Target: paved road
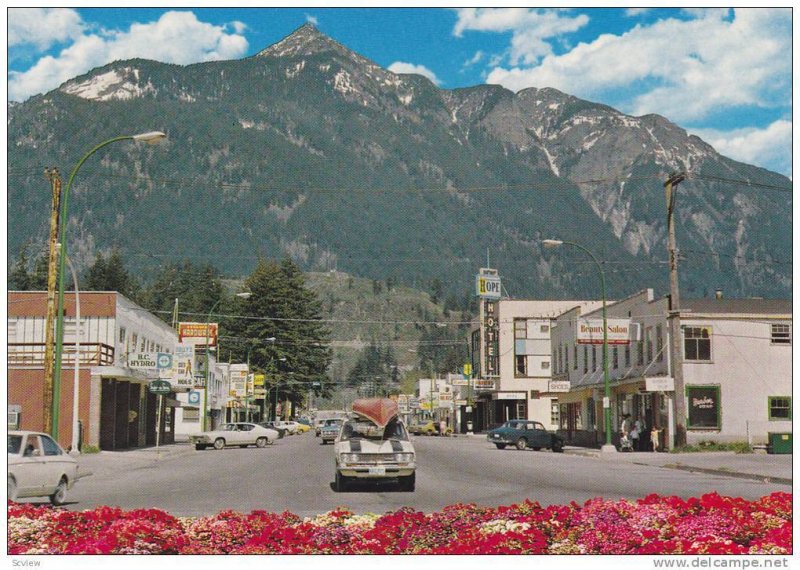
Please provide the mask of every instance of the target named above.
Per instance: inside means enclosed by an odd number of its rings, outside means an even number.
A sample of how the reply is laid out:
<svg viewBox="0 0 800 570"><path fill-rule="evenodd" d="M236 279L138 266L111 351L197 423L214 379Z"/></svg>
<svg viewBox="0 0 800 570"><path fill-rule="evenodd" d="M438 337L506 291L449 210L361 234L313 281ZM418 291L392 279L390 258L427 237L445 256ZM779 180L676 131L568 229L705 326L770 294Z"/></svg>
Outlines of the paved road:
<svg viewBox="0 0 800 570"><path fill-rule="evenodd" d="M95 457L94 475L80 480L71 493L69 508L79 510L101 505L116 505L125 509L155 507L182 516L209 515L228 509L240 511L263 510L274 512L288 510L302 516L313 515L343 505L358 513L383 512L407 506L428 512L456 502L470 502L492 506L513 504L528 498L544 504L560 504L602 496L608 498L637 498L653 493L695 496L711 491L753 499L777 490L792 491L789 485L695 473L618 461L543 451L498 450L481 438L414 437L419 462L416 492L399 492L389 485L364 485L346 493L336 493L332 487L334 471L333 448L309 434L287 437L264 449L253 448L197 451L185 446L186 452L155 460L155 453L141 460L143 453L127 458L125 453L114 454L107 460Z"/></svg>

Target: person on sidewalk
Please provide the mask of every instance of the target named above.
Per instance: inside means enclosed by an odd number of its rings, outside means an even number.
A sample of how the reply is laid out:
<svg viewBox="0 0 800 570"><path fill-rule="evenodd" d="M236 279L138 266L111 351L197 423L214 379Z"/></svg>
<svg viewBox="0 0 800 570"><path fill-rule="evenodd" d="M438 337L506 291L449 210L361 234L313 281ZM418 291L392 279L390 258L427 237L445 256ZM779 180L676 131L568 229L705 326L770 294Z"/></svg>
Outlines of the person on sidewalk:
<svg viewBox="0 0 800 570"><path fill-rule="evenodd" d="M634 423L629 435L634 452L635 451L641 451L640 442L641 422L637 419Z"/></svg>
<svg viewBox="0 0 800 570"><path fill-rule="evenodd" d="M650 434L650 439L652 447L652 452L657 452L659 448L659 436L662 430L657 429L657 426L653 425L651 429Z"/></svg>

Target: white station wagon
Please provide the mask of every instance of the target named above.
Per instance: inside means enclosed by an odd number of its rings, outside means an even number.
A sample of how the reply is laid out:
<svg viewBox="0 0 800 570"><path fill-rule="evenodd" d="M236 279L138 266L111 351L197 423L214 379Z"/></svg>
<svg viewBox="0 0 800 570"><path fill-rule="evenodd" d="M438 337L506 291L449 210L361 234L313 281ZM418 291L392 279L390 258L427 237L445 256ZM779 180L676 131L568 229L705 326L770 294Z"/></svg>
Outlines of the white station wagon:
<svg viewBox="0 0 800 570"><path fill-rule="evenodd" d="M52 505L62 505L65 501L67 491L72 488L77 478L78 462L65 452L48 434L28 431L8 431L8 499L14 501L20 498L39 497L48 496Z"/></svg>
<svg viewBox="0 0 800 570"><path fill-rule="evenodd" d="M245 422L223 424L216 430L190 435L188 440L195 445L196 450L203 450L211 446L218 450L231 446L245 447L252 445L261 448L273 443L279 436L279 431L256 424Z"/></svg>

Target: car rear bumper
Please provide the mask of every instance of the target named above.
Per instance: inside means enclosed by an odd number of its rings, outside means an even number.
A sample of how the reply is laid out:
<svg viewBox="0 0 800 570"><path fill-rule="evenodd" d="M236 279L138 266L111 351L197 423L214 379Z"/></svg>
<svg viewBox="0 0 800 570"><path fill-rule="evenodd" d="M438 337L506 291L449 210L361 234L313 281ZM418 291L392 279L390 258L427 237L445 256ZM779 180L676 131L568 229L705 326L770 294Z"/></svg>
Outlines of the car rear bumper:
<svg viewBox="0 0 800 570"><path fill-rule="evenodd" d="M339 473L344 476L362 479L382 479L402 477L406 477L414 474L416 468L410 467L385 467L385 472L382 474L371 472L369 467L351 467L339 469Z"/></svg>

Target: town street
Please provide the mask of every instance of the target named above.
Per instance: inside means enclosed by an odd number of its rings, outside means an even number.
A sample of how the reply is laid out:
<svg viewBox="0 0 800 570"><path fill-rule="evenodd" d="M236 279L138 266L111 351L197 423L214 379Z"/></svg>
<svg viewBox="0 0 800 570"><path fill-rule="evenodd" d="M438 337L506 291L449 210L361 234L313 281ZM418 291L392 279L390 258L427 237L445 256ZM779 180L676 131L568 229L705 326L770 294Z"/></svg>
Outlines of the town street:
<svg viewBox="0 0 800 570"><path fill-rule="evenodd" d="M406 506L428 512L459 502L491 506L515 504L527 498L546 504L580 503L598 495L609 499L642 497L652 493L689 497L711 492L754 499L776 491L792 491L790 485L700 473L632 463L630 457L602 458L538 451L498 450L481 437L413 437L418 459L416 492L399 492L390 486L363 485L344 493L335 493L332 486L334 475L333 445L321 445L312 433L283 438L264 450L255 448L196 451L187 444L157 460L154 450L112 453L82 457L82 463L92 466L93 475L80 479L69 495L68 509L85 510L102 504L125 508L158 508L180 516L210 515L228 509L244 512L263 510L274 512L288 511L307 517L342 505L358 513L380 513ZM147 453L147 459L133 459Z"/></svg>

